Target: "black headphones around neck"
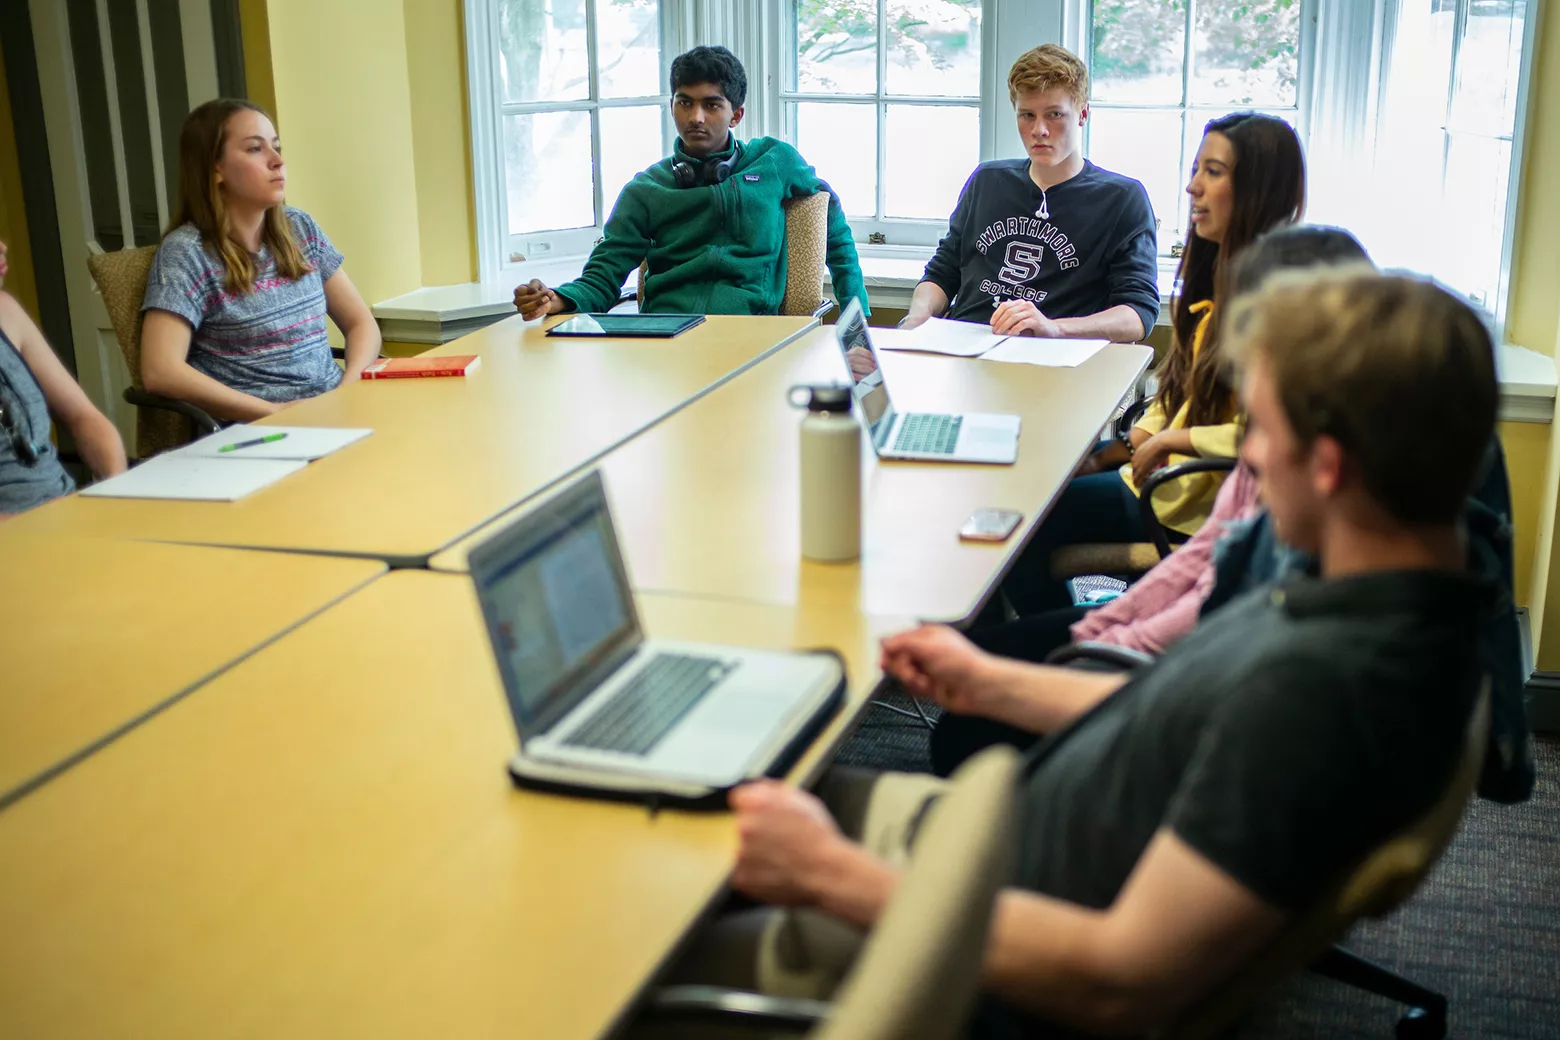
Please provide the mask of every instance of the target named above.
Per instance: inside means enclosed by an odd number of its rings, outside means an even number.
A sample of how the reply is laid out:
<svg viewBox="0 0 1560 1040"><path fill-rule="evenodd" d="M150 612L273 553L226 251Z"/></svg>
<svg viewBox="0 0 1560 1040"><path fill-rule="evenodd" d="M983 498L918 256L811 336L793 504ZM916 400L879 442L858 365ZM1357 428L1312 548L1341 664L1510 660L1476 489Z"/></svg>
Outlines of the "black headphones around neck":
<svg viewBox="0 0 1560 1040"><path fill-rule="evenodd" d="M678 187L687 188L718 185L730 177L741 155L741 144L732 136L732 153L723 159L707 158L696 163L688 160L679 160L672 165L672 175Z"/></svg>

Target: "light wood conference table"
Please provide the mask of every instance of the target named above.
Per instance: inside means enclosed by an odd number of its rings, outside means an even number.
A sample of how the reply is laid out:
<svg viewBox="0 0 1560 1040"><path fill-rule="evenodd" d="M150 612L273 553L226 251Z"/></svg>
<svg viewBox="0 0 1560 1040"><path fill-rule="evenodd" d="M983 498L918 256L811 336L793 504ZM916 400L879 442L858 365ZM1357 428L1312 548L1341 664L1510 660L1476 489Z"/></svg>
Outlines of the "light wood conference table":
<svg viewBox="0 0 1560 1040"><path fill-rule="evenodd" d="M378 579L0 814L0 1036L419 1036L577 1038L600 1036L612 1026L724 887L737 843L731 818L529 793L512 788L504 766L516 742L468 578L402 570ZM784 648L835 645L848 659L851 703L796 768L795 776L814 772L876 682L876 639L906 620L651 596L639 598L646 627L654 635Z"/></svg>
<svg viewBox="0 0 1560 1040"><path fill-rule="evenodd" d="M786 391L797 383L844 381L847 373L830 328L821 328L600 460L631 578L638 589L763 602L854 609L870 614L895 613L958 623L974 616L1153 354L1145 345L1110 345L1076 368L1054 368L882 350L882 364L898 410L1014 412L1023 418L1017 463L1007 466L878 460L863 436L863 547L859 562L825 565L801 559L799 548L799 426L803 413L789 405ZM1004 544L961 542L956 532L975 508L1014 508L1026 514L1020 529ZM524 510L515 510L431 559L433 569L464 571L467 551Z"/></svg>
<svg viewBox="0 0 1560 1040"><path fill-rule="evenodd" d="M267 424L373 428L373 435L235 503L65 497L10 521L24 530L368 556L399 566L421 566L432 553L654 424L817 324L812 318L715 316L674 339L570 339L545 337L541 324L525 325L516 316L428 352L480 355L481 366L467 377L365 381L301 402L263 421Z"/></svg>
<svg viewBox="0 0 1560 1040"><path fill-rule="evenodd" d="M0 569L5 589L0 598L0 806L85 753L97 743L200 684L281 633L385 572L378 562L108 540L26 536L0 523Z"/></svg>

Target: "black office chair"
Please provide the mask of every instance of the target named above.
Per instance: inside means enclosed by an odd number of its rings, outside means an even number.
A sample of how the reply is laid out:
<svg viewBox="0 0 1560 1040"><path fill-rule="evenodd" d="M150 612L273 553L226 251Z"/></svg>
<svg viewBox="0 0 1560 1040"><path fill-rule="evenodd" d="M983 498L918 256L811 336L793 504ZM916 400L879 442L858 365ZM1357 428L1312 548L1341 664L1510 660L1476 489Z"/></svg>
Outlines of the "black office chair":
<svg viewBox="0 0 1560 1040"><path fill-rule="evenodd" d="M133 383L122 393L125 400L139 408L134 456L143 459L220 429L220 423L197 406L149 392L141 385L140 372L141 305L150 269L157 247L151 245L88 256L89 271L101 294Z"/></svg>
<svg viewBox="0 0 1560 1040"><path fill-rule="evenodd" d="M1153 505L1154 494L1162 486L1178 479L1198 473L1231 472L1238 464L1238 458L1223 456L1212 456L1191 459L1161 468L1150 475L1139 489L1138 499L1144 526L1149 533L1150 541L1141 543L1084 543L1060 547L1052 553L1049 565L1052 579L1066 581L1086 576L1100 575L1131 583L1172 553L1175 543L1185 540L1185 536L1164 526ZM1125 409L1116 422L1117 430L1129 430L1151 400L1145 396Z"/></svg>

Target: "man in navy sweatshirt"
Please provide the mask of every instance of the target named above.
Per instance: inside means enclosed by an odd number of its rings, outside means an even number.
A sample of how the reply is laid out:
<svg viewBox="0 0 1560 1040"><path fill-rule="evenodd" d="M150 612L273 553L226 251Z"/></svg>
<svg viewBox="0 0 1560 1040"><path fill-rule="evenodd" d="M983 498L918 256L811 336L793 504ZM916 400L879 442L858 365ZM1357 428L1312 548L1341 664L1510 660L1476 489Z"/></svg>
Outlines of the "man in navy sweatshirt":
<svg viewBox="0 0 1560 1040"><path fill-rule="evenodd" d="M1056 338L1091 338L1127 342L1142 340L1158 316L1156 221L1146 191L1138 181L1099 168L1082 157L1082 128L1088 118L1089 75L1086 66L1067 49L1048 43L1021 55L1010 71L1009 88L1028 158L995 160L981 164L965 184L945 235L914 293L903 327L915 327L933 315L991 324L993 332Z"/></svg>

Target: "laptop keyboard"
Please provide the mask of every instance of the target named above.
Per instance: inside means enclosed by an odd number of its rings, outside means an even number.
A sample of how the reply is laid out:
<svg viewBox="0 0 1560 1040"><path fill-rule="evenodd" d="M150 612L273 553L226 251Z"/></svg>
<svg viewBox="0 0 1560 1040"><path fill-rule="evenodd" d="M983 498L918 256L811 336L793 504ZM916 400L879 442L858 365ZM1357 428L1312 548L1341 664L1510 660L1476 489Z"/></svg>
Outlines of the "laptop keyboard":
<svg viewBox="0 0 1560 1040"><path fill-rule="evenodd" d="M905 415L893 446L894 451L942 454L953 454L957 441L963 416L921 413L912 413Z"/></svg>
<svg viewBox="0 0 1560 1040"><path fill-rule="evenodd" d="M731 665L714 658L658 653L642 667L639 672L564 741L565 745L637 755L648 754L660 741L731 669Z"/></svg>

